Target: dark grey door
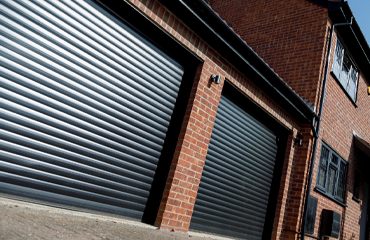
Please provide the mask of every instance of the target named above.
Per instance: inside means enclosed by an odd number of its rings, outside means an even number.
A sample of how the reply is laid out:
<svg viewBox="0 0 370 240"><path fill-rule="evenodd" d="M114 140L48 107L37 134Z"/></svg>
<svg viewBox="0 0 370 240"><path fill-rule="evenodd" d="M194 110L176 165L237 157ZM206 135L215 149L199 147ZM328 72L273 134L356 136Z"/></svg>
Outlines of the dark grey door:
<svg viewBox="0 0 370 240"><path fill-rule="evenodd" d="M117 213L137 218L142 216L174 108L183 73L183 68L151 44L122 23L91 2L79 1L0 1L0 8L0 191L24 196Z"/></svg>
<svg viewBox="0 0 370 240"><path fill-rule="evenodd" d="M268 128L223 94L219 105L208 151L192 218L190 228L203 231L247 239L262 239L267 209L269 202L269 196L274 170L277 151L276 135Z"/></svg>

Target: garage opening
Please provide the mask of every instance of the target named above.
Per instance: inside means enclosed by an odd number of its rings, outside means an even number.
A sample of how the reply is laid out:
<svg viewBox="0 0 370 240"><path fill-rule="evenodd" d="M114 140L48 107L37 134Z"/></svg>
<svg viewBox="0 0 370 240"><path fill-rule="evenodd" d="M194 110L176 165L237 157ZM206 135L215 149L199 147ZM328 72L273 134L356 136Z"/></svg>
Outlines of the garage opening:
<svg viewBox="0 0 370 240"><path fill-rule="evenodd" d="M1 2L2 24L0 80L0 171L0 192L56 203L114 213L141 220L146 212L150 221L159 205L157 192L165 185L158 176L166 173L172 158L174 147L173 139L177 138L198 61L172 40L146 19L137 17L136 26L114 15L92 1L41 1L37 2L23 1ZM168 52L174 52L172 48L178 48L182 58L173 56ZM126 11L136 11L127 5L122 7ZM167 48L161 48L166 41L171 41ZM162 36L162 44L154 44ZM182 64L190 58L191 64Z"/></svg>
<svg viewBox="0 0 370 240"><path fill-rule="evenodd" d="M196 230L245 239L267 239L271 237L272 228L275 212L288 131L274 119L228 83L225 83L218 109L209 147L191 222L190 228Z"/></svg>

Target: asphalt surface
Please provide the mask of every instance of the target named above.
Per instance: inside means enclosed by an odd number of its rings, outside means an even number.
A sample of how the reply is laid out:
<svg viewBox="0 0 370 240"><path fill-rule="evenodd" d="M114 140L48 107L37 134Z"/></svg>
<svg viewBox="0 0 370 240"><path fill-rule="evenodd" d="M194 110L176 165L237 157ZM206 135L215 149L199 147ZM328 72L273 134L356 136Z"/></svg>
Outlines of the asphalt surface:
<svg viewBox="0 0 370 240"><path fill-rule="evenodd" d="M159 240L174 239L183 240L226 239L226 238L190 232L187 234L179 232L171 232L159 230L156 227L138 222L112 217L95 214L85 213L51 207L30 203L3 198L0 198L0 239L8 240L13 239L83 239L142 239Z"/></svg>

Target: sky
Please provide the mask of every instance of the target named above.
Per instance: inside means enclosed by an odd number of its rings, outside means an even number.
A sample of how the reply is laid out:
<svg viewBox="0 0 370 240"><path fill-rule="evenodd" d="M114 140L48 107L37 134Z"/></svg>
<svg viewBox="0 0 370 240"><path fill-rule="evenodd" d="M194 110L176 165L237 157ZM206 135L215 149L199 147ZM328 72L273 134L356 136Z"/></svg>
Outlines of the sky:
<svg viewBox="0 0 370 240"><path fill-rule="evenodd" d="M360 27L370 47L370 0L348 0L349 5L352 11L354 16Z"/></svg>

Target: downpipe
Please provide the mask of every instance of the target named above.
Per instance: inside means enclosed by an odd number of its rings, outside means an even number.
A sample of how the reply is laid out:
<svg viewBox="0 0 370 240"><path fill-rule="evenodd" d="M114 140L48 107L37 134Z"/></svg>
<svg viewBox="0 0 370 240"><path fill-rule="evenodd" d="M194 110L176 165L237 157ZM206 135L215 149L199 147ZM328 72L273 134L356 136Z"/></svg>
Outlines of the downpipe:
<svg viewBox="0 0 370 240"><path fill-rule="evenodd" d="M310 195L312 179L314 164L315 166L315 158L317 150L318 138L319 138L321 121L323 108L325 97L325 92L327 83L329 63L330 63L331 49L333 35L335 28L335 27L344 26L348 26L352 25L353 16L352 18L351 16L351 21L348 23L343 23L333 24L331 30L328 49L328 53L327 60L325 68L325 75L323 83L323 87L321 95L320 107L319 112L316 131L312 125L311 129L312 128L315 139L313 147L313 152L311 158L311 165L309 175L309 179L305 198L304 213L302 222L301 227L301 239L304 240L305 236L306 227L305 226L307 215L308 199ZM311 124L314 125L314 122Z"/></svg>

